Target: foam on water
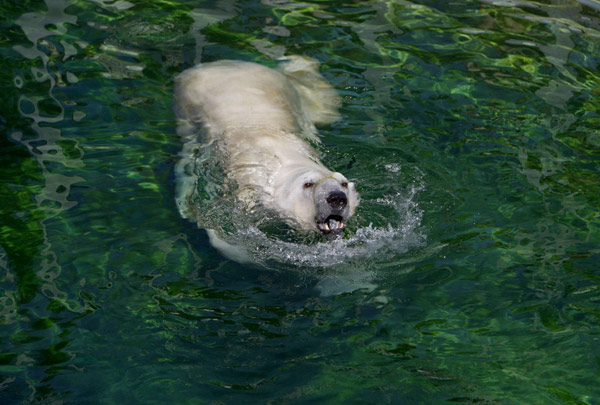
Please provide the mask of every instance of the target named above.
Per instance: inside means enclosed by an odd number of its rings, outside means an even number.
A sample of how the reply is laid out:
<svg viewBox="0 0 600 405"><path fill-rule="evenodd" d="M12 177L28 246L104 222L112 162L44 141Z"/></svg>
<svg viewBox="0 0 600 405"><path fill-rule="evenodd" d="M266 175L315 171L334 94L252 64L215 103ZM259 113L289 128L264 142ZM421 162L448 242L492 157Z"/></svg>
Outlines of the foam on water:
<svg viewBox="0 0 600 405"><path fill-rule="evenodd" d="M408 196L400 193L378 199L377 203L391 207L399 214L393 223L388 223L387 227L377 228L371 224L357 229L355 233L344 238L322 241L312 244L297 243L270 238L269 236L255 227L250 227L244 230L239 230L233 235L234 242L247 247L250 255L257 262L265 262L273 260L294 265L328 268L357 261L362 262L383 260L403 252L422 243L424 237L418 230L423 214L414 200L415 195L421 190L422 186L411 188Z"/></svg>
<svg viewBox="0 0 600 405"><path fill-rule="evenodd" d="M373 289L380 275L374 272L399 255L423 245L425 237L420 228L423 212L419 207L415 199L418 193L425 188L420 184L412 187L404 193L399 192L393 195L381 197L375 201L376 204L392 208L397 215L384 227L377 227L372 224L358 228L352 233L342 238L309 243L281 240L266 233L253 226L237 231L228 238L231 244L244 247L251 262L276 270L298 271L310 279L316 279L317 287L323 295L335 295L359 289Z"/></svg>

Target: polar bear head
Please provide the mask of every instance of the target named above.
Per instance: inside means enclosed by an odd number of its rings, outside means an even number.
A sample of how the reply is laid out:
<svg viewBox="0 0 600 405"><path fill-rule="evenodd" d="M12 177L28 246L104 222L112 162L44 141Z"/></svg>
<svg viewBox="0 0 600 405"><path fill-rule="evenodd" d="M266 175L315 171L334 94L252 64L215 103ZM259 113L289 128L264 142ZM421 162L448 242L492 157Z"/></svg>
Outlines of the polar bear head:
<svg viewBox="0 0 600 405"><path fill-rule="evenodd" d="M276 208L303 228L309 230L317 230L325 234L338 235L344 232L346 222L353 214L359 202L359 198L353 183L349 182L342 174L330 171L322 166L316 165L312 167L303 167L285 171L284 176L279 176L279 180L275 185L273 196Z"/></svg>

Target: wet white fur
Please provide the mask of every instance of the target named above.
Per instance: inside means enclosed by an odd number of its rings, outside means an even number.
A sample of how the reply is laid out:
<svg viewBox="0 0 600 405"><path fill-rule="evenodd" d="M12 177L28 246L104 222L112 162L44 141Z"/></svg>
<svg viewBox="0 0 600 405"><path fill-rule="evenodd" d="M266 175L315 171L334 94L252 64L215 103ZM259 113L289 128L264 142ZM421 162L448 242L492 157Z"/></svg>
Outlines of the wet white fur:
<svg viewBox="0 0 600 405"><path fill-rule="evenodd" d="M341 174L330 171L319 160L309 142L318 143L315 124L331 123L338 118L337 107L340 102L335 91L318 72L318 62L302 57L291 57L278 71L255 63L236 61L222 61L198 65L180 74L176 80L176 111L178 118L178 131L185 141L177 169L177 204L183 216L195 219L189 203L195 192L195 177L186 167L193 158L193 150L199 145L198 134L202 132L202 143L218 142L220 150L224 151L223 160L226 175L238 184L237 198L250 206L260 204L275 210L304 229L315 230L315 188L305 188L304 183L339 185L349 181ZM358 195L350 182L346 191L351 214L358 204Z"/></svg>

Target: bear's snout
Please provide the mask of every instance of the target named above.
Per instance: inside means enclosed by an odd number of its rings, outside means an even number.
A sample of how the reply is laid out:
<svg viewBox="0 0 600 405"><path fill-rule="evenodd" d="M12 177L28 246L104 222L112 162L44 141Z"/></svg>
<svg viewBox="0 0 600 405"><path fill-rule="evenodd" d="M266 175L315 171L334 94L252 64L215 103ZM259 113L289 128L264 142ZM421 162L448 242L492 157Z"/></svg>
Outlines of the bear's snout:
<svg viewBox="0 0 600 405"><path fill-rule="evenodd" d="M334 191L330 193L326 199L327 203L333 208L339 210L340 210L346 207L348 201L347 197L345 193L341 191Z"/></svg>

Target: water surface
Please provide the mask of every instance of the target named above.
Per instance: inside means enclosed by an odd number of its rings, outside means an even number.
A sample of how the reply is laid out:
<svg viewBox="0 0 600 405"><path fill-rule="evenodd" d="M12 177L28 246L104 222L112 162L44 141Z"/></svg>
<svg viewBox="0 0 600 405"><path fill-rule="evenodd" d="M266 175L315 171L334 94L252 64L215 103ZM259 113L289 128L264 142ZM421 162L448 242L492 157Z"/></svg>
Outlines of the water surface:
<svg viewBox="0 0 600 405"><path fill-rule="evenodd" d="M385 403L600 404L600 160L600 3L594 0L364 1L159 1L55 0L16 2L1 0L0 49L3 104L0 115L2 157L0 191L0 403L258 403ZM356 182L362 201L345 240L302 243L276 238L251 227L239 230L240 239L256 247L261 265L241 265L224 259L209 245L206 233L179 216L174 200L174 167L181 144L175 132L172 98L174 76L197 63L230 58L272 65L285 54L305 54L322 62L322 72L343 97L342 120L322 130L322 162Z"/></svg>

